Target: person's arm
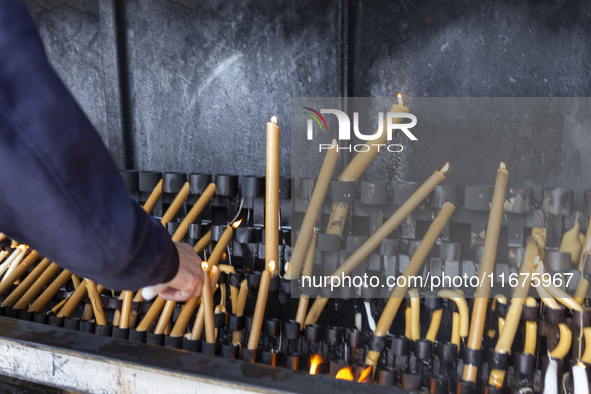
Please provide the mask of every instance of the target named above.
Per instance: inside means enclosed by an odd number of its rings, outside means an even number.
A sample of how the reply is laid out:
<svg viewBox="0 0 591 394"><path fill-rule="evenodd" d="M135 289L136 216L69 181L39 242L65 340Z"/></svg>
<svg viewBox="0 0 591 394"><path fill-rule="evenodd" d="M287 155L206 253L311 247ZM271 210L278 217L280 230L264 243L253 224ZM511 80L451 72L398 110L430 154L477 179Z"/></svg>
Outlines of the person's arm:
<svg viewBox="0 0 591 394"><path fill-rule="evenodd" d="M155 219L148 215L131 199L114 163L109 153L91 124L49 63L36 28L22 3L16 0L2 0L0 4L0 231L21 242L29 244L50 259L79 275L91 278L109 288L118 289L133 289L174 280L187 283L187 278L179 278L179 254L166 229Z"/></svg>

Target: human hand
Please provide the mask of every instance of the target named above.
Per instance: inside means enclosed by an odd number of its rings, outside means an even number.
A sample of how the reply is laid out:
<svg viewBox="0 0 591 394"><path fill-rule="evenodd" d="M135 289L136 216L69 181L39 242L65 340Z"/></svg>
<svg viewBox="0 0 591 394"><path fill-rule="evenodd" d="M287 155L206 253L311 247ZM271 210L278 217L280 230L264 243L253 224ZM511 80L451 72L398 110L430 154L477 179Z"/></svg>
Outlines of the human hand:
<svg viewBox="0 0 591 394"><path fill-rule="evenodd" d="M204 277L201 265L201 260L192 247L187 244L179 242L175 242L179 256L179 268L177 273L171 281L142 289L142 296L148 300L152 298L157 294L163 299L177 301L184 301L193 298L198 297L201 293Z"/></svg>

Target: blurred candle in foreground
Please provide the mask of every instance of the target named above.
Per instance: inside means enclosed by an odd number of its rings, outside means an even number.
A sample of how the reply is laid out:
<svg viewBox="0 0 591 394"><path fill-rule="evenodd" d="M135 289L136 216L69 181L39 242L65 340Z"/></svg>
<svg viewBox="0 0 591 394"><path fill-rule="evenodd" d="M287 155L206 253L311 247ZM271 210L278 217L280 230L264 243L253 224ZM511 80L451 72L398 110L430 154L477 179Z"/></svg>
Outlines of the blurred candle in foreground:
<svg viewBox="0 0 591 394"><path fill-rule="evenodd" d="M589 383L585 365L581 362L579 362L572 367L572 372L574 387L574 394L589 394Z"/></svg>

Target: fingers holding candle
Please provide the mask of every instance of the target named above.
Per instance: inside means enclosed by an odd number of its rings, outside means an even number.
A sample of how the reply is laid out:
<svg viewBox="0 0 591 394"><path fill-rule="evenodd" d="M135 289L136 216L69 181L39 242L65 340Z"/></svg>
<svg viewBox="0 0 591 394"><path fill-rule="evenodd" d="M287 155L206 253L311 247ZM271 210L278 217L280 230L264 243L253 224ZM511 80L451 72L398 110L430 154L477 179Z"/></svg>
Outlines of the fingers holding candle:
<svg viewBox="0 0 591 394"><path fill-rule="evenodd" d="M201 260L197 254L195 254L192 247L186 244L177 242L175 244L179 253L179 268L177 273L171 281L162 284L168 287L159 293L160 297L164 299L178 301L184 301L193 297L198 297L201 293L203 282L203 271L201 268Z"/></svg>

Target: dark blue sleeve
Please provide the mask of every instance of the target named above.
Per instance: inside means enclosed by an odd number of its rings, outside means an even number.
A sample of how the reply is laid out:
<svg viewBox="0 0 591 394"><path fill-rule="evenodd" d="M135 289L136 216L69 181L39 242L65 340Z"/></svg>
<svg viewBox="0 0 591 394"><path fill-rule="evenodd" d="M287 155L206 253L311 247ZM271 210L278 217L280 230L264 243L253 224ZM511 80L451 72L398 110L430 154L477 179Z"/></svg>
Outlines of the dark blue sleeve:
<svg viewBox="0 0 591 394"><path fill-rule="evenodd" d="M11 237L36 249L43 255L79 275L90 278L112 289L133 289L170 280L178 271L178 253L166 230L157 220L148 215L130 198L125 185L107 149L91 124L49 63L35 25L20 0L1 0L0 5L0 230Z"/></svg>

